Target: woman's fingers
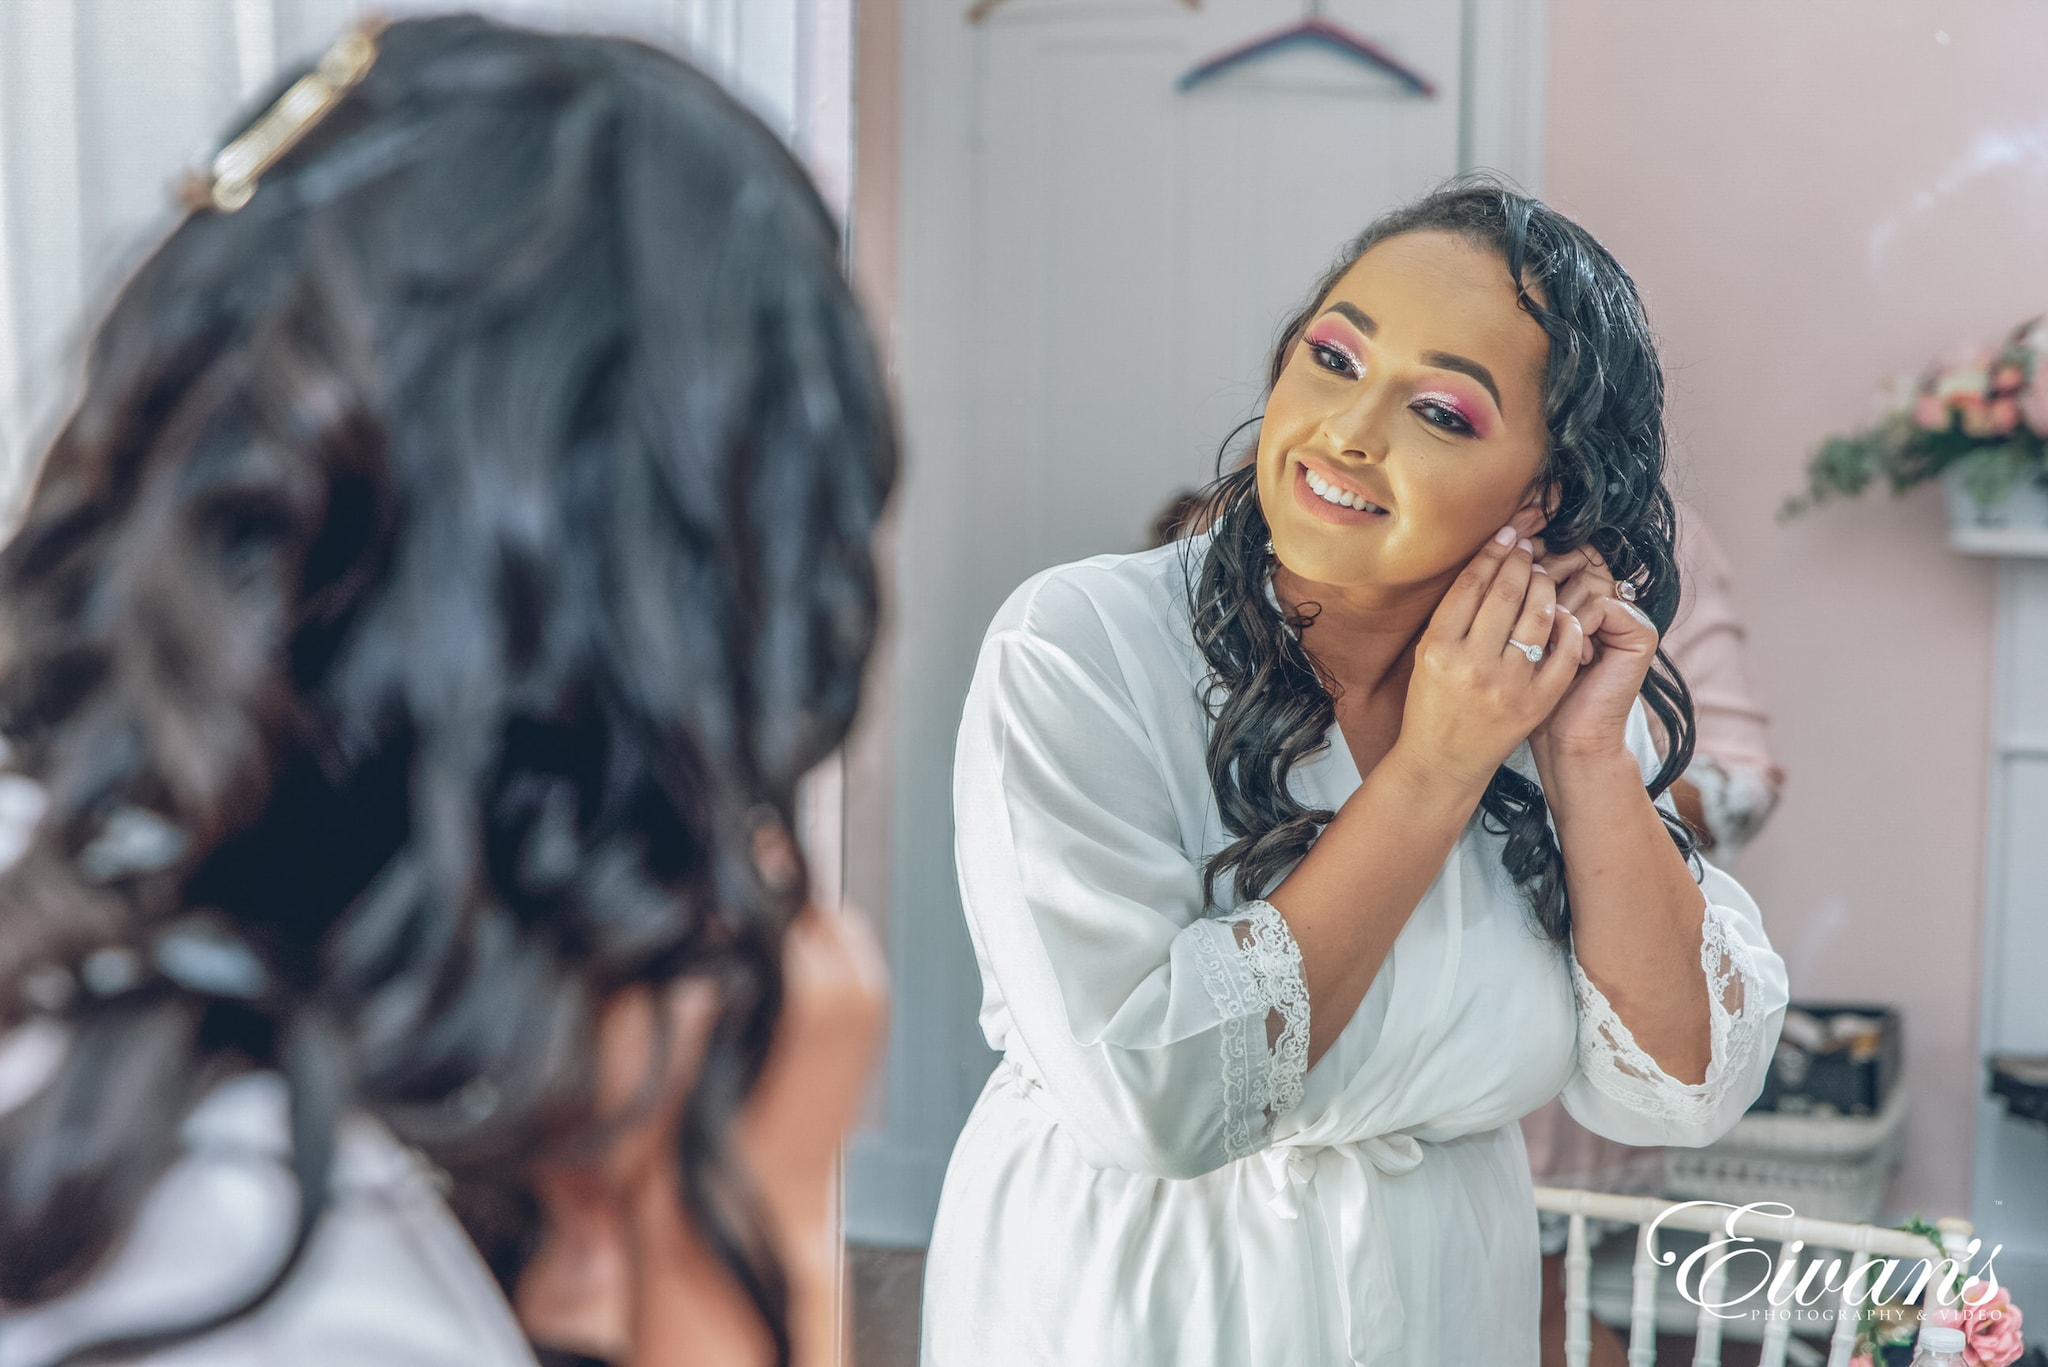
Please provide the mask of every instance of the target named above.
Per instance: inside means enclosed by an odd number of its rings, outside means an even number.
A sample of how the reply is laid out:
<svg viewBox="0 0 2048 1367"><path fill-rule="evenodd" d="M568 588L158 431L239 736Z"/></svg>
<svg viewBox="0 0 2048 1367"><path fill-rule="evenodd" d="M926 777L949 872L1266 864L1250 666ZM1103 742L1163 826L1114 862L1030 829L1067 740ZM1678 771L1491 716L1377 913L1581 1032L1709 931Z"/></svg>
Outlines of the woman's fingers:
<svg viewBox="0 0 2048 1367"><path fill-rule="evenodd" d="M1581 617L1588 643L1586 650L1590 660L1591 639L1598 634L1597 623L1604 615L1603 602L1616 599L1616 580L1599 551L1590 544L1551 554L1539 539L1536 544L1536 562L1548 571L1556 581L1559 606Z"/></svg>
<svg viewBox="0 0 2048 1367"><path fill-rule="evenodd" d="M1516 544L1505 548L1491 583L1483 594L1477 611L1467 633L1469 639L1490 649L1503 647L1522 615L1532 576L1529 542L1525 538Z"/></svg>
<svg viewBox="0 0 2048 1367"><path fill-rule="evenodd" d="M1641 609L1611 593L1612 580L1603 580L1611 587L1608 593L1596 592L1591 584L1581 584L1575 589L1568 586L1560 592L1559 612L1569 611L1577 617L1581 628L1582 642L1580 657L1582 663L1591 664L1595 653L1595 643L1614 646L1630 652L1655 650L1661 638L1653 623Z"/></svg>
<svg viewBox="0 0 2048 1367"><path fill-rule="evenodd" d="M872 1066L884 1040L889 999L886 960L864 915L850 909L807 906L792 922L784 942L784 1002L764 1069L735 1127L748 1162L755 1167L772 1206L777 1177L796 1185L799 1171L823 1181L836 1158L843 1130L855 1118Z"/></svg>
<svg viewBox="0 0 2048 1367"><path fill-rule="evenodd" d="M834 1339L839 1244L834 1220L834 1184L843 1136L857 1115L869 1077L885 1039L888 998L886 959L865 917L855 910L807 907L792 923L784 943L784 1005L761 1077L734 1126L735 1146L767 1208L774 1242L792 1291L792 1324L798 1364L825 1364Z"/></svg>
<svg viewBox="0 0 2048 1367"><path fill-rule="evenodd" d="M1629 648L1646 647L1653 650L1661 637L1647 615L1634 604L1612 596L1590 600L1584 615L1588 638Z"/></svg>
<svg viewBox="0 0 2048 1367"><path fill-rule="evenodd" d="M1443 597L1431 619L1430 629L1447 641L1462 640L1470 633L1500 570L1515 550L1516 528L1507 525L1477 552Z"/></svg>
<svg viewBox="0 0 2048 1367"><path fill-rule="evenodd" d="M1560 585L1533 561L1534 546L1511 524L1506 539L1494 538L1476 552L1445 595L1431 621L1404 712L1402 741L1433 752L1446 772L1487 773L1555 707L1579 672L1586 643L1581 625L1558 604ZM1543 646L1542 657L1533 664L1507 643L1512 639L1524 646Z"/></svg>
<svg viewBox="0 0 2048 1367"><path fill-rule="evenodd" d="M1554 706L1583 665L1588 643L1582 624L1575 615L1560 607L1554 614L1554 630L1548 653L1537 669L1536 684Z"/></svg>
<svg viewBox="0 0 2048 1367"><path fill-rule="evenodd" d="M1545 645L1551 638L1557 602L1556 589L1549 577L1532 566L1528 576L1519 616L1515 620L1509 639L1531 645Z"/></svg>

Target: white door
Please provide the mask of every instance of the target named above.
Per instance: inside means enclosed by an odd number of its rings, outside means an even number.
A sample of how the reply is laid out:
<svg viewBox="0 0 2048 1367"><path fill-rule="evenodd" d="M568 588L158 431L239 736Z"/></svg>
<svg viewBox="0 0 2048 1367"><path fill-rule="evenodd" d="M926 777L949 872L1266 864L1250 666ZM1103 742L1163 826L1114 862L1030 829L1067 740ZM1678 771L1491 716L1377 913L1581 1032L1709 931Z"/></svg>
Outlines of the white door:
<svg viewBox="0 0 2048 1367"><path fill-rule="evenodd" d="M908 467L902 515L889 935L896 988L894 1031L876 1128L855 1137L848 1192L848 1237L910 1247L926 1242L950 1145L993 1061L974 1022L980 989L959 905L951 851L950 767L959 711L984 627L1007 593L1038 568L1093 554L1137 549L1163 501L1213 475L1219 441L1256 407L1275 330L1342 245L1375 215L1467 165L1494 165L1529 185L1535 168L1543 16L1539 4L1489 0L1327 0L1323 14L1427 78L1434 96L1410 96L1393 78L1310 46L1288 50L1184 93L1177 80L1203 59L1305 17L1299 0L1004 0L984 24L968 23L969 0L905 0L899 331Z"/></svg>

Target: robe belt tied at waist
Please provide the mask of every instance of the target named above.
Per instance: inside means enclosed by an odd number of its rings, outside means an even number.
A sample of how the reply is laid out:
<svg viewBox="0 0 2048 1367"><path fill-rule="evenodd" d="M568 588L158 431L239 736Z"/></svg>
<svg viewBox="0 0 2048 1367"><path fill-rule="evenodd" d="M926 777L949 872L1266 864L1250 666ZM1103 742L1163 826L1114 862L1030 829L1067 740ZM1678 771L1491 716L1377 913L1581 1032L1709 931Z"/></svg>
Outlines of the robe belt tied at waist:
<svg viewBox="0 0 2048 1367"><path fill-rule="evenodd" d="M1263 1195L1264 1210L1245 1210L1239 1220L1252 1341L1260 1359L1282 1367L1324 1367L1333 1362L1372 1364L1395 1361L1405 1331L1380 1177L1408 1174L1422 1163L1422 1145L1411 1135L1400 1132L1326 1145L1293 1144L1283 1140L1253 1155L1246 1196ZM1325 1297L1335 1301L1342 1314L1344 1341L1337 1345L1323 1339Z"/></svg>

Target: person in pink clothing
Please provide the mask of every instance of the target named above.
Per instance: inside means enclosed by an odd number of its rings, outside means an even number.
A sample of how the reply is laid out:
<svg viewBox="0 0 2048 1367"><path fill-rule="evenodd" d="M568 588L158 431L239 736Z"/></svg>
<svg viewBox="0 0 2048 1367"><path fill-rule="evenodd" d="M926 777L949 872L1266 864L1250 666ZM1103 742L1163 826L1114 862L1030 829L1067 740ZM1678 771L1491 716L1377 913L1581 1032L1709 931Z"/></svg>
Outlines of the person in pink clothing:
<svg viewBox="0 0 2048 1367"><path fill-rule="evenodd" d="M1769 722L1748 657L1746 632L1734 603L1732 571L1724 553L1695 509L1676 499L1677 515L1675 555L1681 570L1681 603L1661 645L1692 693L1697 722L1694 761L1671 789L1682 817L1699 833L1702 850L1723 867L1730 865L1775 809L1786 777L1769 744ZM1554 1100L1521 1121L1534 1178L1537 1184L1639 1195L1659 1195L1664 1171L1664 1149L1629 1147L1590 1133ZM1543 1367L1563 1364L1563 1281L1564 1217L1543 1214ZM1590 1363L1595 1367L1623 1367L1626 1353L1619 1336L1595 1319ZM1660 752L1668 752L1669 736L1653 716L1649 723ZM1620 1226L1589 1220L1589 1237L1595 1242Z"/></svg>
<svg viewBox="0 0 2048 1367"><path fill-rule="evenodd" d="M1693 694L1699 727L1693 762L1674 788L1682 814L1701 835L1704 848L1726 867L1760 830L1776 805L1786 777L1769 744L1769 721L1748 658L1746 632L1734 604L1732 571L1722 549L1696 511L1678 500L1677 553L1683 578L1681 605L1663 644ZM1669 740L1654 715L1650 725L1661 751Z"/></svg>

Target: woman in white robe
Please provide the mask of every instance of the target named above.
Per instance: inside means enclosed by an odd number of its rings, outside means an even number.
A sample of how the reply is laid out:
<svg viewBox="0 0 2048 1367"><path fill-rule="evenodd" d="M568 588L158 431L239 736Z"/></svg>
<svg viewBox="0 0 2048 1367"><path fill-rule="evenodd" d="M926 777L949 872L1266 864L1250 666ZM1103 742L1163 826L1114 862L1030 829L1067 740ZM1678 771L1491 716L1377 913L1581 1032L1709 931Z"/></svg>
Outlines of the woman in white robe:
<svg viewBox="0 0 2048 1367"><path fill-rule="evenodd" d="M1314 513L1333 535L1395 537L1401 519L1471 503L1468 518L1490 516L1482 480L1447 495L1425 482L1478 455L1479 439L1555 405L1541 378L1495 375L1487 412L1472 385L1437 373L1458 359L1408 342L1382 243L1420 244L1405 267L1423 297L1486 255L1471 232L1431 232L1430 213L1529 203L1488 187L1453 188L1368 231L1292 326L1277 361L1252 502L1189 542L1042 572L1018 588L987 632L965 710L955 772L957 855L965 908L985 988L980 1023L991 1046L1003 1052L962 1133L949 1167L929 1253L921 1343L925 1367L1327 1367L1328 1363L1519 1366L1537 1362L1538 1223L1517 1119L1558 1095L1595 1132L1629 1144L1705 1145L1729 1129L1760 1089L1787 995L1754 900L1727 874L1680 846L1656 810L1677 817L1670 795L1647 798L1660 769L1640 690L1657 637L1603 558L1574 547L1539 559L1452 526L1465 540L1420 614L1529 692L1498 722L1468 694L1451 730L1487 731L1495 765L1570 791L1538 812L1569 873L1573 935L1545 933L1504 864L1502 827L1470 805L1446 859L1402 911L1361 995L1345 998L1329 928L1345 905L1310 885L1312 862L1359 836L1343 825L1363 798L1359 753L1375 720L1338 692L1323 742L1285 770L1286 789L1303 808L1337 814L1292 871L1275 868L1250 897L1229 878L1205 892L1204 869L1245 831L1227 827L1212 776L1215 670L1199 644L1190 589L1234 519L1263 507L1277 561L1265 592L1323 666L1343 654L1339 638L1317 635L1350 619L1338 592L1319 623L1288 590L1332 582L1299 509L1275 517L1288 485L1307 476L1267 443L1332 457L1309 462L1342 490L1372 489L1388 501ZM1577 743L1604 726L1637 775L1611 800L1557 756L1566 724ZM1380 754L1405 760L1445 708L1418 710L1426 669L1401 682L1400 739ZM1555 544L1569 505L1496 489L1524 537L1548 526ZM1372 327L1304 338L1304 326L1335 298L1383 307ZM1346 386L1292 433L1275 430L1306 385ZM1611 266L1595 243L1536 205L1538 228ZM1408 423L1427 397L1426 421L1466 443L1419 447ZM1339 857L1323 858L1313 877L1373 880ZM1646 607L1669 614L1675 582L1643 586ZM1661 426L1652 451L1636 453L1661 497ZM1332 378L1285 378L1287 365L1321 364ZM1569 282L1549 289L1551 308L1567 312Z"/></svg>

